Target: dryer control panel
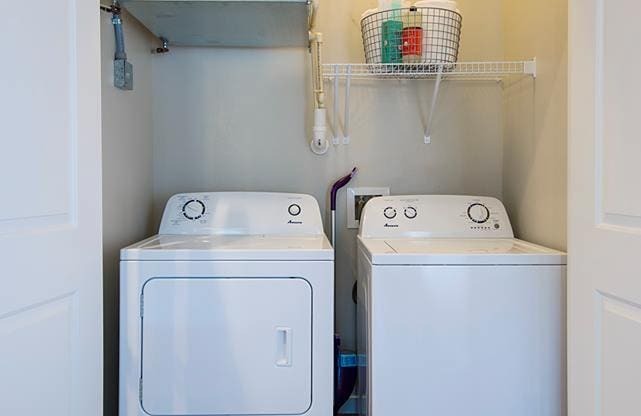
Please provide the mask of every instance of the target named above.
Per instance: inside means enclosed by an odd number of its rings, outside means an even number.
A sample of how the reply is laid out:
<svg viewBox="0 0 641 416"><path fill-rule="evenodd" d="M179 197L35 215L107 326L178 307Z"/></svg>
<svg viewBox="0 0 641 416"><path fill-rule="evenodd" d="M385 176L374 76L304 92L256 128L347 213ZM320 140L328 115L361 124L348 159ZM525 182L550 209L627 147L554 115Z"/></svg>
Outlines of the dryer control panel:
<svg viewBox="0 0 641 416"><path fill-rule="evenodd" d="M218 193L191 193L174 195L169 200L164 211L159 234L190 235L275 235L314 236L324 234L319 206L315 198L309 195L297 194L241 192L220 192Z"/></svg>
<svg viewBox="0 0 641 416"><path fill-rule="evenodd" d="M433 195L421 196L385 196L371 199L364 208L359 235L365 238L392 238L415 237L446 238L513 238L513 233L508 215L502 202L495 198L488 197Z"/></svg>

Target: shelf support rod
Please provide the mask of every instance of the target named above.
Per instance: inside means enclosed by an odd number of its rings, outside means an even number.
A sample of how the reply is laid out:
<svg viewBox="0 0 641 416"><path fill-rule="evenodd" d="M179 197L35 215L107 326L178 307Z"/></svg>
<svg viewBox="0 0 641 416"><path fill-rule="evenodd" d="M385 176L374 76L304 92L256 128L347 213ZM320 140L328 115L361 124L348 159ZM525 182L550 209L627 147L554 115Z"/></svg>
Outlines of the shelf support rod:
<svg viewBox="0 0 641 416"><path fill-rule="evenodd" d="M339 80L339 66L334 64L333 97L333 120L334 126L333 133L333 137L332 141L334 145L340 145L339 132L339 121L338 112Z"/></svg>
<svg viewBox="0 0 641 416"><path fill-rule="evenodd" d="M348 64L346 75L345 98L345 114L344 119L343 140L343 144L346 145L350 143L350 99L352 71L352 66Z"/></svg>
<svg viewBox="0 0 641 416"><path fill-rule="evenodd" d="M434 112L435 114L436 105L439 93L443 72L443 65L440 65L436 79L435 85L432 98L431 105L424 135L424 144L431 144L431 134L433 122Z"/></svg>

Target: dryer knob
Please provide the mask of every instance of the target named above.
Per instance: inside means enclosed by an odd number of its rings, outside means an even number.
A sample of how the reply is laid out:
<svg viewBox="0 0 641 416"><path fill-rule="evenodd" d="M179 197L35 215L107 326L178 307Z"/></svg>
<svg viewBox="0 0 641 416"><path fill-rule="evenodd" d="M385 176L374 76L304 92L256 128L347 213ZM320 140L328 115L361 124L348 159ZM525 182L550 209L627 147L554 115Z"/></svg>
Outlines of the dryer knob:
<svg viewBox="0 0 641 416"><path fill-rule="evenodd" d="M397 214L396 210L392 207L388 207L383 211L384 215L387 219L391 219L395 218Z"/></svg>
<svg viewBox="0 0 641 416"><path fill-rule="evenodd" d="M302 211L301 207L297 204L292 204L288 207L288 211L290 215L294 216L298 216L301 212Z"/></svg>
<svg viewBox="0 0 641 416"><path fill-rule="evenodd" d="M201 200L193 199L186 202L182 207L182 213L184 217L190 220L197 220L201 218L205 215L206 211L206 206Z"/></svg>

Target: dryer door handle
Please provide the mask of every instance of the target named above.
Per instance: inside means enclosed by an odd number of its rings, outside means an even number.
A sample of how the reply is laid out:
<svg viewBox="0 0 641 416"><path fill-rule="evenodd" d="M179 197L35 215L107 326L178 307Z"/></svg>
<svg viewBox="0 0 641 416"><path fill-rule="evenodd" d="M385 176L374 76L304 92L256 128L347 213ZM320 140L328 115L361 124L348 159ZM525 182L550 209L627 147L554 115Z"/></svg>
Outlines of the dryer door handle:
<svg viewBox="0 0 641 416"><path fill-rule="evenodd" d="M292 367L292 352L293 332L291 328L285 327L276 327L276 359L275 364L279 367Z"/></svg>

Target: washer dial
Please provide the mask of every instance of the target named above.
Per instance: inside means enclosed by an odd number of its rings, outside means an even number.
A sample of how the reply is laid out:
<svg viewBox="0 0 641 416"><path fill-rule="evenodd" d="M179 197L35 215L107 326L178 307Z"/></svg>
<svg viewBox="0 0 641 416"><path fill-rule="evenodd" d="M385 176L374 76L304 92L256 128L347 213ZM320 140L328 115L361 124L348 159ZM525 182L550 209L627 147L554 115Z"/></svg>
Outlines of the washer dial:
<svg viewBox="0 0 641 416"><path fill-rule="evenodd" d="M197 220L201 218L205 214L206 210L205 204L202 201L193 199L195 200L190 200L183 205L182 209L182 213L184 217L190 220Z"/></svg>
<svg viewBox="0 0 641 416"><path fill-rule="evenodd" d="M474 203L468 207L467 213L469 218L474 222L480 224L484 223L488 221L490 217L490 212L488 208L484 205L480 203Z"/></svg>
<svg viewBox="0 0 641 416"><path fill-rule="evenodd" d="M404 213L405 217L409 219L413 219L417 217L417 212L416 208L412 207L407 207L406 209L405 207Z"/></svg>

